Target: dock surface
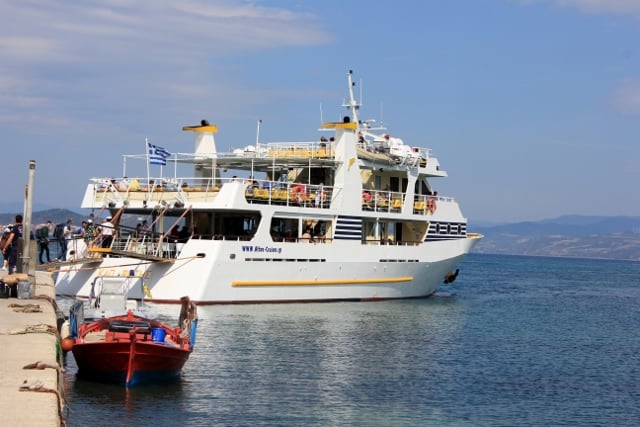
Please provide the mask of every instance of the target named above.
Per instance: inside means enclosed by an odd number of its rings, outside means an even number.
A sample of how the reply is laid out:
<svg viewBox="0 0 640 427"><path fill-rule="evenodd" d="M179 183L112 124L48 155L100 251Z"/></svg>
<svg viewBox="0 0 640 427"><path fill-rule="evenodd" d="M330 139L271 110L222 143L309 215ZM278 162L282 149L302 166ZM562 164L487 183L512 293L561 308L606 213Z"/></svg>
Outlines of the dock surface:
<svg viewBox="0 0 640 427"><path fill-rule="evenodd" d="M0 366L0 414L2 414L2 425L17 426L57 427L65 424L62 418L64 395L59 337L57 330L57 317L55 307L55 288L50 273L36 272L34 276L29 276L33 291L31 299L0 298L0 352L2 356ZM0 277L4 277L7 273L3 270Z"/></svg>

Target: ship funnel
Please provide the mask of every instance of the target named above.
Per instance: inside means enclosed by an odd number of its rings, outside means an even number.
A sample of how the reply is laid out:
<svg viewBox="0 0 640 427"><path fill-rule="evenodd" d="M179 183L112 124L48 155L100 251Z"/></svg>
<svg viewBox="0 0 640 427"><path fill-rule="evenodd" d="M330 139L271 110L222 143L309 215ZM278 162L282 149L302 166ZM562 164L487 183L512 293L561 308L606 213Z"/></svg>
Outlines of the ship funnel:
<svg viewBox="0 0 640 427"><path fill-rule="evenodd" d="M183 131L191 131L196 133L194 155L201 155L211 157L216 157L215 155L217 151L214 138L214 134L217 133L218 129L216 125L211 125L208 121L203 119L200 125L188 126L183 127Z"/></svg>

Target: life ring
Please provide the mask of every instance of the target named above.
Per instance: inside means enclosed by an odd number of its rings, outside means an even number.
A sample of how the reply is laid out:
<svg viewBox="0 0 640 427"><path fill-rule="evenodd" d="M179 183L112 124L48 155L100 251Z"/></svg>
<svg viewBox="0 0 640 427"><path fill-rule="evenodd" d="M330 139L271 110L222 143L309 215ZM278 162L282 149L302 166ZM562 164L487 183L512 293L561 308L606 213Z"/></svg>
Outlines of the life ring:
<svg viewBox="0 0 640 427"><path fill-rule="evenodd" d="M427 202L427 209L432 213L434 213L437 207L435 198L429 198Z"/></svg>

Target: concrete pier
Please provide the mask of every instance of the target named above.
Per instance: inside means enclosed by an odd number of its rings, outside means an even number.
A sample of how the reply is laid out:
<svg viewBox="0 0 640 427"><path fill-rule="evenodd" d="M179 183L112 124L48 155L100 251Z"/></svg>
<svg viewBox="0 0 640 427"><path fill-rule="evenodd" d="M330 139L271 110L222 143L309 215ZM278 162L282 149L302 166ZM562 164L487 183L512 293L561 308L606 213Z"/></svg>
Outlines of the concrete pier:
<svg viewBox="0 0 640 427"><path fill-rule="evenodd" d="M62 372L62 362L55 307L55 289L50 273L36 272L35 276L29 276L33 289L31 299L5 298L0 299L0 391L0 414L2 425L56 427L64 425L62 417L64 401L64 388ZM3 271L0 276L4 277L7 273Z"/></svg>

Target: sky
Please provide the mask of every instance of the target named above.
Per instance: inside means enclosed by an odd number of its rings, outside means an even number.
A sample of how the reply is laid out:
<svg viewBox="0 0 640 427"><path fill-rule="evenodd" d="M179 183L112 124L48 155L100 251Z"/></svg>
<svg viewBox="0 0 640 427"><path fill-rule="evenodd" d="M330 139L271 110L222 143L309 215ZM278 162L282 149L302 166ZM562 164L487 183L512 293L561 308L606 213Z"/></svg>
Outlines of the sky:
<svg viewBox="0 0 640 427"><path fill-rule="evenodd" d="M220 128L215 140L220 150L255 144L258 120L262 120L260 141L311 141L317 139L320 121L338 120L345 112L341 105L347 94L346 73L351 69L363 95L361 118L383 120L390 134L413 146L430 147L449 177L431 181L440 195L455 197L469 221L500 222L535 221L567 214L640 216L640 0L461 0L341 1L139 0L0 0L0 142L4 185L1 202L23 202L29 161L35 160L34 205L82 211L79 206L90 177L122 176L122 154L144 154L145 138L173 153L193 150L193 135L180 129L206 119Z"/></svg>

